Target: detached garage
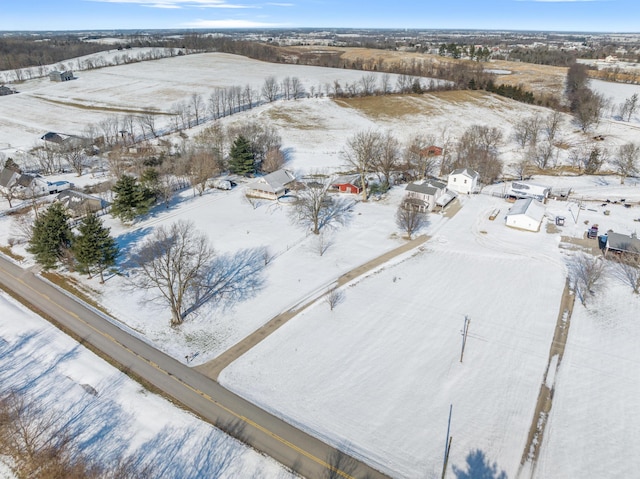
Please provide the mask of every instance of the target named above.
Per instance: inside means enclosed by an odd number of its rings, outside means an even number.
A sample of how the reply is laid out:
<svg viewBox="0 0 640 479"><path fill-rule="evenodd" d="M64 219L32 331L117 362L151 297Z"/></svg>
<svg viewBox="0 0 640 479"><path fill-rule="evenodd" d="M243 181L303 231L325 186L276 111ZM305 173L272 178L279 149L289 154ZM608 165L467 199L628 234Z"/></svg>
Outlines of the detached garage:
<svg viewBox="0 0 640 479"><path fill-rule="evenodd" d="M506 225L513 228L524 230L538 232L545 214L545 209L542 203L531 198L517 200L506 215Z"/></svg>

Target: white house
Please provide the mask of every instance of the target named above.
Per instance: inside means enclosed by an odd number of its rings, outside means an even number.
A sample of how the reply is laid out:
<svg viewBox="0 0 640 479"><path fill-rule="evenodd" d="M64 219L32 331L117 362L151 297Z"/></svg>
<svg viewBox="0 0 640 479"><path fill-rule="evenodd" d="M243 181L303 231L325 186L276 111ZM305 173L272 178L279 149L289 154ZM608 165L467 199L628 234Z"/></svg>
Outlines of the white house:
<svg viewBox="0 0 640 479"><path fill-rule="evenodd" d="M479 173L469 168L465 168L461 169L457 169L450 173L448 179L447 188L458 193L467 194L478 191Z"/></svg>
<svg viewBox="0 0 640 479"><path fill-rule="evenodd" d="M506 216L506 225L513 228L536 232L539 231L541 224L545 214L545 208L542 203L532 198L524 198L516 201L507 213Z"/></svg>
<svg viewBox="0 0 640 479"><path fill-rule="evenodd" d="M47 195L51 193L49 183L45 179L38 175L23 174L18 178L17 182L21 187L18 192L21 197L30 198Z"/></svg>
<svg viewBox="0 0 640 479"><path fill-rule="evenodd" d="M268 199L275 200L286 194L289 188L295 181L295 176L289 170L281 169L262 177L261 177L246 187L246 194L249 196Z"/></svg>
<svg viewBox="0 0 640 479"><path fill-rule="evenodd" d="M549 195L551 188L548 186L522 181L513 181L506 195L508 197L517 199L528 198L533 198L539 201L545 201Z"/></svg>
<svg viewBox="0 0 640 479"><path fill-rule="evenodd" d="M442 199L448 199L449 201L454 198L446 195L446 184L435 180L426 180L408 184L405 190L406 194L404 202L406 206L411 207L423 212L433 211L438 206L444 206Z"/></svg>

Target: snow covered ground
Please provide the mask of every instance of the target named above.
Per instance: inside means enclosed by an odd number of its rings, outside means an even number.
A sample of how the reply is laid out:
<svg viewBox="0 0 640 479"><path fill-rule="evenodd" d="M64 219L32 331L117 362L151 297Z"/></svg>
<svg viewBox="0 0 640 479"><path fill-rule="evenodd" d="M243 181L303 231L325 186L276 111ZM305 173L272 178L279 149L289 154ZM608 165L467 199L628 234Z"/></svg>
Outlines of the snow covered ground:
<svg viewBox="0 0 640 479"><path fill-rule="evenodd" d="M467 456L477 448L513 478L517 472L547 361L571 248L561 236L583 237L589 223L629 235L640 227L640 189L638 180L599 175L590 177L535 177L534 182L573 190L570 202L549 202L548 217L565 216L567 223L556 232L528 233L505 228L502 218L511 204L487 194L462 198L463 208L452 220L434 213L425 232L433 237L421 250L345 287L345 298L332 313L322 301L301 314L222 373L223 384L281 416L398 477L439 476L449 409L453 404L451 468L463 468ZM242 184L231 192L209 190L200 198L185 190L169 209L159 208L130 227L103 216L123 250L122 262L157 226L187 219L208 236L226 267L245 262L254 267L259 286L236 301L204 305L179 328L168 328L170 314L162 303L149 303L145 294L130 287L136 276L113 276L104 284L80 278L106 309L151 342L179 359L198 352L194 365L212 359L277 314L329 287L338 276L403 243L393 215L404 191L399 185L380 201L355 202L347 223L325 234L331 246L320 257L317 238L291 223L287 206L261 202L255 209L243 199ZM82 78L62 85L36 80L25 84L24 93L1 99L0 143L27 148L45 131L78 132L101 116L154 106L165 112L174 102L238 79L259 87L267 76L298 76L307 87L335 80L358 81L363 72L268 64L229 55L214 54L180 57L83 73ZM637 298L613 285L593 307L603 315L578 310L557 380L557 393L536 478L590 476L586 463L597 460L615 470L636 471L639 459L621 451L626 463L615 468L607 455L621 447L616 436L636 445L640 421L627 396L637 396L637 387L629 380L620 391L607 380L595 389L587 372L623 368L639 359L630 351L637 338L630 319L637 315ZM368 128L389 129L403 141L418 133L455 137L474 123L500 127L506 140L500 151L505 166L518 160L518 150L511 136L514 120L547 110L476 92L466 92L454 98L432 95L392 101L412 102L411 115L374 115L324 99L277 102L224 119L223 124L252 120L268 122L280 131L291 169L302 174L318 170L339 171L342 167L341 151L350 135ZM637 140L638 117L629 124L604 120L597 129L609 147ZM608 418L607 404L625 396L619 407L630 416L607 438L611 447L600 448L592 438ZM609 345L621 354L604 359L584 358L580 351L598 350L599 335L610 334ZM559 139L570 146L588 141L565 116ZM0 217L0 245L18 233L11 216ZM463 364L460 360L461 331L465 314L472 318ZM589 410L574 411L585 390L595 391ZM66 177L78 185L98 180L86 175L80 178ZM601 317L610 318L611 330L596 327ZM501 209L495 221L487 219L494 209ZM486 189L500 193L502 184ZM265 265L263 251L268 251L269 262ZM564 427L576 434L563 435ZM22 245L13 250L24 255Z"/></svg>
<svg viewBox="0 0 640 479"><path fill-rule="evenodd" d="M519 464L553 333L566 274L555 235L528 233L507 229L501 220L490 221L487 216L503 201L482 195L468 199L459 214L442 227L418 254L344 288L345 300L332 312L322 303L296 317L280 330L222 372L221 383L336 445L346 445L348 449L395 477L435 477L441 469L449 406L453 404L451 465L462 466L466 455L478 448L512 476ZM469 337L465 350L464 360L461 364L461 336L465 315L471 318Z"/></svg>
<svg viewBox="0 0 640 479"><path fill-rule="evenodd" d="M351 70L269 63L234 55L218 53L208 53L180 56L79 72L74 80L59 83L50 81L47 77L24 81L14 87L21 93L2 97L0 112L0 150L30 149L44 133L51 131L82 136L89 125L97 125L107 117L127 114L138 115L149 112L165 115L165 120L158 120L158 129L169 124L171 107L177 102L190 102L192 95L202 95L204 103L215 89L250 86L254 91L254 102L260 101L260 91L267 77L274 77L279 82L288 77L297 77L308 94L312 88L318 93L325 93L336 80L344 89L347 84L358 84L364 75L375 75L380 83L382 74ZM391 75L391 84L395 86L395 75Z"/></svg>
<svg viewBox="0 0 640 479"><path fill-rule="evenodd" d="M137 383L7 296L3 292L0 296L0 384L3 391L17 389L37 400L39 405L59 416L67 425L67 433L77 441L81 450L94 460L109 460L120 455L131 456L142 465L153 464L156 477L181 479L190 478L229 478L248 477L281 479L294 477L273 460L259 454L206 423L176 407L168 401L145 390ZM0 464L0 478L5 474Z"/></svg>
<svg viewBox="0 0 640 479"><path fill-rule="evenodd" d="M592 302L588 309L577 307L572 316L567 348L556 379L556 394L540 456L537 477L553 479L572 477L636 477L640 468L640 459L636 453L640 438L640 404L638 400L638 373L640 362L640 321L640 298L631 294L631 289L610 276L606 284L606 290Z"/></svg>

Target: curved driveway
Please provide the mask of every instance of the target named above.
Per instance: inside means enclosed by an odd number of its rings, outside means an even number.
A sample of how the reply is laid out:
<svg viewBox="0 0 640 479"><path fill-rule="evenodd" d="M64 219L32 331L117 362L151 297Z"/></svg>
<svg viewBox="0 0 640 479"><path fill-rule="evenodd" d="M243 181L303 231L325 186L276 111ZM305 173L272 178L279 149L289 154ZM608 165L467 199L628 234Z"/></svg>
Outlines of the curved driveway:
<svg viewBox="0 0 640 479"><path fill-rule="evenodd" d="M72 333L110 358L125 371L130 371L196 413L204 419L245 443L270 456L301 475L311 478L384 478L389 477L367 465L350 457L321 441L296 428L225 389L207 377L154 348L145 342L121 329L96 311L71 296L64 293L32 273L21 268L0 255L0 287L20 298L22 302Z"/></svg>

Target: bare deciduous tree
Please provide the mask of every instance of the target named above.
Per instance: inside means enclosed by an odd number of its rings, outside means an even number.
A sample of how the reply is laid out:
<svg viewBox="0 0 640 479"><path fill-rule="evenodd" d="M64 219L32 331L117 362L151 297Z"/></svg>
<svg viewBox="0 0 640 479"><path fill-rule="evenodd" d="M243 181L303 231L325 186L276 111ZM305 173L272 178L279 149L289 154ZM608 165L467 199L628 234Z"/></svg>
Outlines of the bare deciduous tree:
<svg viewBox="0 0 640 479"><path fill-rule="evenodd" d="M350 205L346 200L336 198L327 194L327 184L317 183L319 184L309 184L297 193L298 199L291 212L291 216L295 223L305 228L310 228L314 234L319 235L322 228L329 226L335 223L341 223L346 219Z"/></svg>
<svg viewBox="0 0 640 479"><path fill-rule="evenodd" d="M374 94L376 90L376 75L372 73L368 73L370 74L363 75L360 80L362 95L366 96L370 96Z"/></svg>
<svg viewBox="0 0 640 479"><path fill-rule="evenodd" d="M121 149L114 149L107 154L107 162L110 173L116 178L120 178L125 172L127 168L128 164L128 160L126 159L124 151Z"/></svg>
<svg viewBox="0 0 640 479"><path fill-rule="evenodd" d="M282 92L283 96L285 100L287 100L291 99L292 95L292 90L291 79L290 77L286 77L282 80L280 89Z"/></svg>
<svg viewBox="0 0 640 479"><path fill-rule="evenodd" d="M346 164L350 169L354 169L359 174L362 187L362 195L363 201L367 201L368 191L366 184L366 175L372 171L376 162L380 155L382 134L374 130L365 130L357 133L348 139L342 154Z"/></svg>
<svg viewBox="0 0 640 479"><path fill-rule="evenodd" d="M202 196L206 188L209 179L219 173L215 159L212 154L211 154L205 150L197 150L187 153L187 172L192 188L197 191L199 196Z"/></svg>
<svg viewBox="0 0 640 479"><path fill-rule="evenodd" d="M510 165L513 172L515 176L522 180L526 177L531 167L531 161L529 155L525 153L522 158L518 161Z"/></svg>
<svg viewBox="0 0 640 479"><path fill-rule="evenodd" d="M591 127L599 123L604 109L607 104L607 102L602 94L597 93L585 88L584 90L580 91L576 97L575 106L572 108L575 118L583 132L587 132Z"/></svg>
<svg viewBox="0 0 640 479"><path fill-rule="evenodd" d="M601 280L605 270L605 264L601 257L595 257L585 254L579 253L572 257L569 267L570 273L577 292L583 305L587 305L587 300L597 294L602 286Z"/></svg>
<svg viewBox="0 0 640 479"><path fill-rule="evenodd" d="M635 92L631 97L627 98L620 108L620 115L623 120L629 122L631 118L637 110L639 105L639 95Z"/></svg>
<svg viewBox="0 0 640 479"><path fill-rule="evenodd" d="M121 134L123 138L125 145L133 143L135 140L135 131L136 117L130 114L123 116L121 123Z"/></svg>
<svg viewBox="0 0 640 479"><path fill-rule="evenodd" d="M38 165L42 173L46 175L54 174L60 170L60 160L61 158L59 146L45 140L43 146L33 149L32 154L37 160Z"/></svg>
<svg viewBox="0 0 640 479"><path fill-rule="evenodd" d="M380 153L376 160L374 158L373 166L384 189L387 190L391 187L391 175L398 170L400 159L400 144L396 137L388 130L382 137L380 143Z"/></svg>
<svg viewBox="0 0 640 479"><path fill-rule="evenodd" d="M262 87L262 95L266 102L272 102L276 100L279 92L279 84L274 76L270 76L266 78Z"/></svg>
<svg viewBox="0 0 640 479"><path fill-rule="evenodd" d="M600 147L594 143L589 151L588 150L586 155L582 157L582 165L584 169L585 174L595 174L608 159L609 153L607 149Z"/></svg>
<svg viewBox="0 0 640 479"><path fill-rule="evenodd" d="M502 163L498 157L497 149L502 140L502 134L498 128L481 125L473 125L466 130L460 138L456 146L455 159L452 166L456 168L470 168L478 172L483 183L487 184L491 183L502 174Z"/></svg>
<svg viewBox="0 0 640 479"><path fill-rule="evenodd" d="M545 118L543 122L543 129L546 135L547 140L551 143L555 142L557 134L561 125L562 121L562 114L558 111L554 111Z"/></svg>
<svg viewBox="0 0 640 479"><path fill-rule="evenodd" d="M544 170L545 169L555 166L557 157L557 149L553 143L547 139L540 144L533 152L534 153L530 158L533 163L539 168Z"/></svg>
<svg viewBox="0 0 640 479"><path fill-rule="evenodd" d="M82 140L73 138L68 140L61 149L61 155L76 173L78 177L82 176L84 170L87 157L85 150L85 146Z"/></svg>
<svg viewBox="0 0 640 479"><path fill-rule="evenodd" d="M178 326L184 321L185 311L185 303L194 289L198 286L201 281L204 270L214 257L214 253L208 242L207 236L196 231L192 223L184 221L179 221L167 227L160 226L143 245L139 252L134 256L134 263L140 271L135 280L136 286L149 290L157 290L159 294L169 305L171 312L171 326Z"/></svg>
<svg viewBox="0 0 640 479"><path fill-rule="evenodd" d="M540 130L542 125L542 121L539 115L535 115L530 117L521 119L514 124L514 138L520 147L523 150L528 146L536 147Z"/></svg>
<svg viewBox="0 0 640 479"><path fill-rule="evenodd" d="M411 76L404 74L399 74L396 79L396 90L400 93L407 93L411 92L413 82Z"/></svg>
<svg viewBox="0 0 640 479"><path fill-rule="evenodd" d="M414 233L415 233L427 225L428 219L427 214L407 204L400 204L396 211L396 225L406 233L409 240L411 240Z"/></svg>
<svg viewBox="0 0 640 479"><path fill-rule="evenodd" d="M344 291L336 287L331 287L327 292L324 297L325 302L329 305L330 311L333 311L337 305L341 303L344 299Z"/></svg>
<svg viewBox="0 0 640 479"><path fill-rule="evenodd" d="M33 236L33 229L34 217L30 214L25 213L21 213L13 216L12 229L15 239L16 238L22 243L28 243Z"/></svg>
<svg viewBox="0 0 640 479"><path fill-rule="evenodd" d="M296 100L303 97L305 93L304 85L302 83L298 77L292 77L291 80L291 94L293 99Z"/></svg>
<svg viewBox="0 0 640 479"><path fill-rule="evenodd" d="M333 245L333 241L328 234L325 233L325 231L320 231L316 238L315 245L315 249L319 256L323 256L329 248Z"/></svg>
<svg viewBox="0 0 640 479"><path fill-rule="evenodd" d="M201 123L202 119L205 109L205 105L201 95L193 93L190 99L190 108L195 121L195 125L199 125Z"/></svg>
<svg viewBox="0 0 640 479"><path fill-rule="evenodd" d="M285 155L279 147L271 147L267 152L264 160L261 164L261 170L266 173L270 173L276 171L280 169L284 166L285 160Z"/></svg>
<svg viewBox="0 0 640 479"><path fill-rule="evenodd" d="M620 255L614 259L613 274L616 278L632 288L634 294L640 294L640 255L634 254L628 254L624 255Z"/></svg>
<svg viewBox="0 0 640 479"><path fill-rule="evenodd" d="M156 115L150 112L142 115L138 118L138 122L141 129L144 137L150 136L154 138L160 136L156 127Z"/></svg>
<svg viewBox="0 0 640 479"><path fill-rule="evenodd" d="M254 107L254 103L253 100L255 96L255 93L251 86L252 85L247 84L244 88L243 93L243 101L246 106L248 109L252 109Z"/></svg>
<svg viewBox="0 0 640 479"><path fill-rule="evenodd" d="M62 407L57 403L54 407L42 405L38 397L28 395L21 390L10 390L0 392L0 455L11 464L11 468L16 477L46 479L131 479L152 477L157 474L152 465L142 466L137 458L114 455L108 460L88 456L81 446L78 436L79 430L74 425L80 414L89 412L87 407L82 407L76 403L66 405ZM92 441L101 439L93 436Z"/></svg>
<svg viewBox="0 0 640 479"><path fill-rule="evenodd" d="M391 78L389 73L383 73L381 77L381 93L384 95L390 94L392 90L391 83Z"/></svg>
<svg viewBox="0 0 640 479"><path fill-rule="evenodd" d="M120 124L120 118L116 115L112 115L101 120L98 124L98 126L103 136L104 142L107 147L110 147L118 143L119 138Z"/></svg>
<svg viewBox="0 0 640 479"><path fill-rule="evenodd" d="M611 162L617 172L620 176L620 180L621 184L624 184L625 178L631 176L637 175L639 170L638 163L640 156L640 146L633 143L626 143L618 148L617 153Z"/></svg>
<svg viewBox="0 0 640 479"><path fill-rule="evenodd" d="M439 157L428 150L429 146L436 145L436 140L434 135L417 135L410 140L404 151L404 162L403 169L408 176L413 179L417 178L422 179L426 178L434 174L438 167L439 161Z"/></svg>

